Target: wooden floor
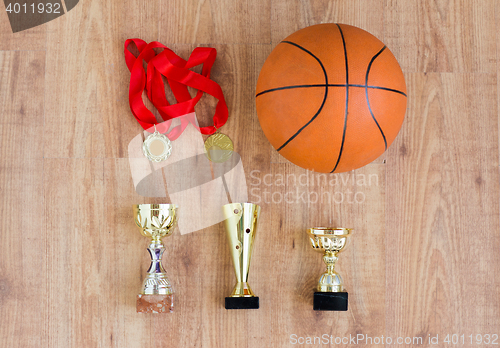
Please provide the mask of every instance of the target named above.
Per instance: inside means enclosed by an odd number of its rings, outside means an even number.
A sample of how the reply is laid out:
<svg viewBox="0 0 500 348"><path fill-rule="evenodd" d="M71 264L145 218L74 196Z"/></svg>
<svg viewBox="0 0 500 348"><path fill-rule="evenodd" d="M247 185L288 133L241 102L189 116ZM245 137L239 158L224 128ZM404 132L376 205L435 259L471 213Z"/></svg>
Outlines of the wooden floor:
<svg viewBox="0 0 500 348"><path fill-rule="evenodd" d="M454 337L455 347L495 346L500 343L500 282L498 83L500 68L500 2L493 0L352 0L348 1L266 0L139 0L117 1L83 0L65 15L42 26L12 34L6 13L0 13L0 347L182 347L397 346L397 338L414 342L404 346L430 346L429 337L437 338L441 347ZM175 234L167 239L164 263L176 291L175 313L163 315L136 314L134 300L148 266L147 241L134 226L131 205L163 201L139 196L134 190L127 155L128 144L141 130L128 107L128 72L123 55L123 42L135 36L147 41L160 40L186 59L196 45L214 46L219 52L211 77L222 85L231 115L223 130L235 141L235 149L241 155L254 202L263 194L294 192L297 187L260 184L249 173L258 169L258 177L307 173L282 159L269 144L259 126L255 110L254 93L259 70L274 46L289 34L308 25L333 21L362 27L385 42L401 64L408 86L408 111L401 132L385 155L362 169L337 176L338 184L300 187L301 192L358 193L358 202L303 203L283 204L261 202L262 212L250 275L251 286L260 298L260 310L226 311L223 304L235 281L222 223L188 235ZM349 312L313 312L312 305L313 288L323 268L321 257L309 247L304 230L315 225L338 225L355 228L350 244L340 258L337 270L343 275L350 297ZM334 344L293 345L325 334ZM335 346L335 340L351 337L361 340ZM374 179L361 186L356 180L364 176ZM203 116L199 122L206 125L210 118ZM373 344L360 338L370 336Z"/></svg>

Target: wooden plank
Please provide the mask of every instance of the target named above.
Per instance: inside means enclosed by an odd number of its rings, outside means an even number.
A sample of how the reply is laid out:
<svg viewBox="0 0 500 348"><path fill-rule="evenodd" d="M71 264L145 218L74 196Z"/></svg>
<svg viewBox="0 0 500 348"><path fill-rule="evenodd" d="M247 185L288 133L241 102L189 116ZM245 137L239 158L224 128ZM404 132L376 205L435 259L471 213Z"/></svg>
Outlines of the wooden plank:
<svg viewBox="0 0 500 348"><path fill-rule="evenodd" d="M489 192L498 192L498 127L495 76L490 74L409 74L410 110L402 132L395 145L391 148L387 163L387 224L388 228L387 251L388 272L387 287L392 290L387 298L387 311L388 335L432 337L455 333L468 335L474 332L494 331L498 324L499 302L494 298L499 279L492 271L500 262L497 251L499 246L498 225L498 195Z"/></svg>
<svg viewBox="0 0 500 348"><path fill-rule="evenodd" d="M44 223L45 219L43 195L43 154L38 137L43 125L45 53L41 51L34 52L2 51L0 55L0 197L0 210L2 214L0 241L0 341L7 346L17 347L47 344L46 329L48 315L47 256L47 237Z"/></svg>
<svg viewBox="0 0 500 348"><path fill-rule="evenodd" d="M123 44L127 38L141 36L145 40L151 41L157 39L158 0L145 3L141 1L131 1L117 11L113 3L85 2L78 5L75 9L56 21L48 23L49 31L47 38L48 45L47 56L48 63L46 81L50 91L46 97L46 125L44 133L46 157L125 157L129 139L140 131L128 108L128 85L129 75L123 58ZM133 15L137 11L144 11L145 17ZM116 32L117 27L127 29Z"/></svg>
<svg viewBox="0 0 500 348"><path fill-rule="evenodd" d="M441 212L446 222L440 232L436 234L438 262L437 283L437 298L441 300L436 313L443 332L492 332L500 328L500 302L495 298L500 284L500 277L494 271L500 264L499 197L489 193L499 192L498 131L498 110L496 98L496 76L492 74L465 74L457 76L442 75L443 94L443 103L448 106L443 114L443 125L441 136L441 151L443 157L441 191ZM470 321L471 316L476 320Z"/></svg>
<svg viewBox="0 0 500 348"><path fill-rule="evenodd" d="M498 78L500 71L500 63L498 59L500 56L500 36L499 32L500 26L499 22L500 16L500 5L499 7L497 3L496 5L496 19L495 24L496 22L496 28L495 33L496 31L497 51L496 55L497 61L497 78ZM498 88L498 80L497 83L497 96L498 94L497 103L497 108L499 104L500 106L500 88ZM499 116L499 124L500 122L500 114ZM499 140L499 145L500 143L500 138ZM500 152L499 155L500 157Z"/></svg>
<svg viewBox="0 0 500 348"><path fill-rule="evenodd" d="M291 1L274 1L272 5L271 18L272 43L275 45L294 32L311 25L322 23L342 23L357 26L368 31L384 42L384 2L381 0L370 1L364 0L356 0L347 2L323 0L317 1L310 0L306 1L293 0Z"/></svg>
<svg viewBox="0 0 500 348"><path fill-rule="evenodd" d="M160 41L166 44L175 43L207 44L222 43L226 44L235 43L242 43L253 44L270 42L270 16L271 0L261 0L256 3L251 1L241 1L237 2L229 0L217 1L175 0L167 3L161 2L159 27Z"/></svg>
<svg viewBox="0 0 500 348"><path fill-rule="evenodd" d="M384 19L386 23L385 28L386 43L393 52L405 72L496 72L496 46L495 37L491 34L496 32L495 17L495 0L480 1L468 1L458 0L442 2L431 1L391 0L386 0Z"/></svg>
<svg viewBox="0 0 500 348"><path fill-rule="evenodd" d="M0 118L0 157L7 159L34 159L43 157L43 144L39 136L43 129L44 117L44 85L45 63L45 52L41 51L1 51L0 56L0 105L2 112Z"/></svg>
<svg viewBox="0 0 500 348"><path fill-rule="evenodd" d="M0 164L0 190L2 197L0 204L0 210L2 214L0 241L1 250L0 255L0 340L5 347L48 346L47 328L49 316L49 274L47 247L49 239L46 233L43 193L43 160L34 158L28 159L2 157Z"/></svg>
<svg viewBox="0 0 500 348"><path fill-rule="evenodd" d="M96 346L101 344L102 339L101 330L106 324L103 318L107 304L105 296L109 296L104 265L108 264L107 259L108 253L103 242L104 233L103 218L103 160L77 159L45 159L44 164L44 214L46 218L45 226L47 233L48 293L48 319L47 328L48 346L56 347L63 346Z"/></svg>

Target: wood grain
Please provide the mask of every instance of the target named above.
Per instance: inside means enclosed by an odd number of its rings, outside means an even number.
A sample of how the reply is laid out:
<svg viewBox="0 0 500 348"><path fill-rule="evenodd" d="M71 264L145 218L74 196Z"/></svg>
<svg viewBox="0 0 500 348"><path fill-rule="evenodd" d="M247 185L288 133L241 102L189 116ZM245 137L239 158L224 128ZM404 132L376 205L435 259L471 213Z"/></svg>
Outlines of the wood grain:
<svg viewBox="0 0 500 348"><path fill-rule="evenodd" d="M386 6L384 16L386 31L385 42L394 54L405 72L496 72L496 47L495 38L491 33L496 31L495 11L496 1L464 1L460 0L446 1L436 1L386 0Z"/></svg>
<svg viewBox="0 0 500 348"><path fill-rule="evenodd" d="M2 116L0 120L0 158L12 160L19 159L39 159L43 157L43 143L39 136L43 131L44 121L44 96L45 87L44 83L45 67L45 51L0 51L0 105L2 105Z"/></svg>
<svg viewBox="0 0 500 348"><path fill-rule="evenodd" d="M335 23L342 23L357 26L368 31L384 42L384 0L355 0L347 2L339 1L317 0L293 0L291 1L273 1L271 23L272 41L275 45L292 33L298 30L311 25L330 22Z"/></svg>
<svg viewBox="0 0 500 348"><path fill-rule="evenodd" d="M255 2L248 0L235 1L227 0L210 0L206 1L190 0L174 0L176 1L161 2L159 28L164 43L189 43L193 44L204 43L214 44L219 43L227 44L232 43L270 43L270 14L271 0L262 0Z"/></svg>
<svg viewBox="0 0 500 348"><path fill-rule="evenodd" d="M498 263L498 195L488 194L498 190L498 128L495 77L491 74L435 74L412 74L408 75L410 101L409 113L404 129L391 149L387 164L387 213L388 263L392 264L393 272L388 273L387 286L391 290L386 312L391 334L427 336L448 333L468 334L478 331L491 331L498 323L499 303L490 300L498 286L498 279L485 265ZM471 321L466 318L474 317L478 310L487 308L479 319Z"/></svg>
<svg viewBox="0 0 500 348"><path fill-rule="evenodd" d="M48 159L44 161L44 214L46 218L46 228L48 241L47 258L49 272L47 276L49 295L47 300L49 309L48 318L58 318L58 320L49 320L47 324L47 336L49 340L49 346L69 345L74 346L91 346L99 342L103 316L94 316L101 311L102 292L105 291L105 270L101 268L106 252L101 246L103 236L103 193L102 160Z"/></svg>
<svg viewBox="0 0 500 348"><path fill-rule="evenodd" d="M0 256L0 313L1 317L0 336L2 346L21 347L49 346L49 339L47 330L49 313L50 275L50 269L47 259L47 255L50 242L46 232L44 205L43 188L43 175L44 164L42 159L15 159L3 158L0 168L0 190L2 197L0 208L2 215L0 241L2 249Z"/></svg>
<svg viewBox="0 0 500 348"><path fill-rule="evenodd" d="M2 217L0 239L0 314L1 318L0 333L1 344L14 347L42 345L48 347L47 327L49 286L49 268L47 260L48 243L45 222L43 187L43 148L37 138L43 128L44 82L45 53L41 51L26 52L0 51L0 103L1 107L0 130L0 210Z"/></svg>
<svg viewBox="0 0 500 348"><path fill-rule="evenodd" d="M499 334L500 245L499 100L500 7L495 0L412 1L406 0L204 1L108 1L86 0L62 17L38 27L12 35L5 12L0 23L0 254L0 347L290 347L291 337L352 336L422 338L422 347L443 346L446 334ZM224 298L231 292L235 279L222 223L183 236L178 231L164 240L166 249L163 263L176 290L174 314L146 315L135 313L135 299L148 266L147 242L133 223L132 204L170 202L170 197L142 197L135 192L128 155L128 143L141 131L128 106L129 73L123 58L123 42L132 37L163 42L185 59L196 46L212 46L219 52L210 77L221 85L229 107L230 119L221 131L232 138L244 168L250 200L263 207L249 277L253 291L260 297L260 310L224 310ZM254 98L256 81L263 62L279 41L301 27L326 22L338 22L360 26L385 42L401 64L408 84L408 111L402 130L389 150L375 162L352 172L326 176L310 173L286 161L269 144L257 121ZM324 267L320 254L310 248L305 229L320 225L353 227L353 234L337 265L349 292L349 312L316 312L312 310L313 289ZM216 100L206 95L196 108L199 124L210 125ZM389 342L349 344L312 344L308 346L395 346ZM432 346L427 339L438 335L441 344ZM164 185L161 177L152 192Z"/></svg>

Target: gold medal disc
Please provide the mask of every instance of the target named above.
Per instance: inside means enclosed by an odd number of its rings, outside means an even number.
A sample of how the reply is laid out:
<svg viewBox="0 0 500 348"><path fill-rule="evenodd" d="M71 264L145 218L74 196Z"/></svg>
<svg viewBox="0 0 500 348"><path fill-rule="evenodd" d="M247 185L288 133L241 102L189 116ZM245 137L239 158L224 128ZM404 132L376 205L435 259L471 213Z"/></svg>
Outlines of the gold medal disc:
<svg viewBox="0 0 500 348"><path fill-rule="evenodd" d="M171 141L164 135L155 130L155 132L149 135L145 140L143 144L143 153L150 161L155 162L160 162L165 160L171 155L172 149Z"/></svg>
<svg viewBox="0 0 500 348"><path fill-rule="evenodd" d="M216 133L208 137L204 144L206 153L209 160L216 163L221 163L226 161L230 158L232 154L234 149L232 140L226 135L221 133Z"/></svg>

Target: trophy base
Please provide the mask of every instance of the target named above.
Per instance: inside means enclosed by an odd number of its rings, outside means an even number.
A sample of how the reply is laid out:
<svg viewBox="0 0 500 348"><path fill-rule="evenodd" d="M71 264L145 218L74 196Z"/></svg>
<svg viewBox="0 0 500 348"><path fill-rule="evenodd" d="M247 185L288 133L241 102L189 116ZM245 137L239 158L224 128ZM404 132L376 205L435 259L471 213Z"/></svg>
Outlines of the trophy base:
<svg viewBox="0 0 500 348"><path fill-rule="evenodd" d="M137 313L164 313L173 312L173 294L167 295L156 294L154 295L150 295L138 294L137 297L137 301L136 305Z"/></svg>
<svg viewBox="0 0 500 348"><path fill-rule="evenodd" d="M323 311L348 311L348 292L315 292L314 294L313 309Z"/></svg>
<svg viewBox="0 0 500 348"><path fill-rule="evenodd" d="M259 297L226 297L225 300L225 308L228 309L258 309L259 307Z"/></svg>

